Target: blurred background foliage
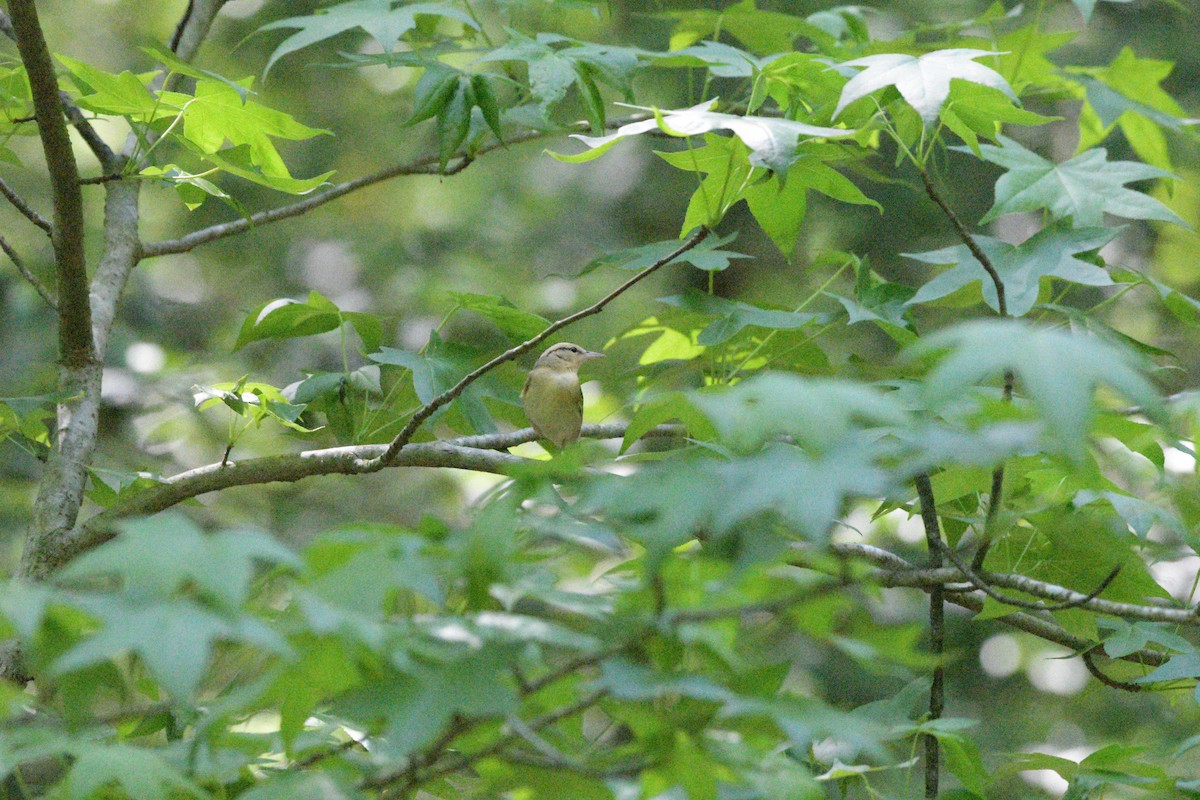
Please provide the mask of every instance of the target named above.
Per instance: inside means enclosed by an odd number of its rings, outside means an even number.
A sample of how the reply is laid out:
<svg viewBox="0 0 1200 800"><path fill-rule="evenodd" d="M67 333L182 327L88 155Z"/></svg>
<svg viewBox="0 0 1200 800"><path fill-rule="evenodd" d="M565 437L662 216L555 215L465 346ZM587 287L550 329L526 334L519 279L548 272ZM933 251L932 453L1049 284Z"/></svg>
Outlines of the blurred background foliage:
<svg viewBox="0 0 1200 800"><path fill-rule="evenodd" d="M554 138L487 153L459 175L405 177L378 184L302 216L174 255L143 261L126 295L107 358L101 470L151 470L167 474L219 460L225 433L223 421L192 408L192 387L249 376L281 387L302 379L302 369L340 369L343 347L337 335L257 342L232 352L246 314L269 300L320 291L344 310L369 311L385 319L384 344L416 351L455 306L450 291L501 295L520 308L552 319L601 296L614 284L613 273L600 270L574 277L604 253L677 236L694 180L651 154L653 142L624 143L599 161L577 166L551 160L543 148L575 153L575 146ZM370 52L360 31L286 57L264 78L261 71L285 34L255 31L272 20L306 14L323 4L306 0L232 0L224 8L197 63L228 77L254 76L263 101L333 135L279 145L294 175L302 178L331 170L343 181L437 150L431 125L406 127L417 73L407 68L332 66L340 52ZM1064 753L1114 740L1156 746L1185 738L1200 721L1195 705L1169 696L1126 696L1088 680L1078 661L1046 660L1049 645L952 616L951 715L983 720L973 734L984 751L1032 749ZM927 267L900 256L950 245L952 235L912 174L898 181L855 180L886 211L834 202L812 192L799 246L788 260L739 208L722 223L719 233L739 233L734 249L752 256L713 276L717 294L790 308L817 289L828 273L811 274L812 261L831 249L854 253L897 283ZM456 520L493 479L427 471L407 471L225 491L191 508L191 515L217 525L254 524L295 545L334 524L373 519L414 526L426 513ZM1100 2L1085 29L1073 4L1049 4L1043 28L1075 33L1049 60L1077 65L1108 65L1123 49L1175 64L1162 86L1189 113L1200 108L1200 13L1169 2ZM147 69L151 63L139 47L168 41L185 2L70 2L38 3L51 46L110 71ZM677 312L655 299L708 285L700 270L664 270L602 313L575 326L568 338L611 355L593 371L592 421L618 420L631 398L638 348L610 341L646 318ZM1200 159L1194 145L1170 141L1177 182L1161 198L1194 229L1133 223L1105 255L1193 295L1200 289ZM8 268L0 271L0 395L39 395L53 388L54 318L28 285ZM666 50L674 3L550 4L524 3L525 28ZM1169 393L1194 383L1200 358L1186 331L1149 298L1133 291L1105 311L1114 327L1177 353L1176 365L1155 376ZM19 553L39 464L20 448L6 443L0 463L0 557L10 569ZM936 38L938 22L983 14L986 2L911 3L899 0L866 4L873 37L884 39L922 24ZM189 213L170 190L148 186L144 192L143 241L171 238L234 216L228 207L212 201ZM828 653L797 659L798 682L823 684L825 697L856 703L870 699L881 676ZM989 207L997 169L950 152L937 163L956 210L975 220ZM869 612L891 624L879 648L897 647L926 612L919 592L884 590ZM673 108L697 101L699 88L687 70L657 71L638 78L640 95ZM460 310L441 327L441 338L497 352L508 343L489 321ZM51 272L49 243L3 205L0 224L37 274ZM237 444L241 456L332 445L328 431L306 436L253 430ZM1022 141L1058 162L1076 152L1075 125L1021 129ZM896 345L881 335L843 327L859 338L832 344L833 356L850 363L891 357ZM35 168L12 174L13 185L39 208L50 207ZM913 521L890 517L877 524L883 537L913 544L921 536ZM515 426L523 423L516 403L519 369L501 372L510 394L497 412ZM803 16L829 7L830 3L760 0L758 7ZM252 211L278 204L281 196L243 183L238 199ZM1074 119L1079 105L1052 99L1032 110ZM1134 157L1118 130L1103 143L1114 160ZM28 164L38 164L36 142L11 143ZM102 192L93 186L84 192L96 225ZM993 234L1006 238L1028 234L1001 228L1021 223L1006 218ZM113 126L100 132L119 145L127 132ZM102 231L88 231L93 255L99 251ZM83 174L96 172L81 146ZM351 348L351 368L367 363ZM561 114L584 116L568 102Z"/></svg>

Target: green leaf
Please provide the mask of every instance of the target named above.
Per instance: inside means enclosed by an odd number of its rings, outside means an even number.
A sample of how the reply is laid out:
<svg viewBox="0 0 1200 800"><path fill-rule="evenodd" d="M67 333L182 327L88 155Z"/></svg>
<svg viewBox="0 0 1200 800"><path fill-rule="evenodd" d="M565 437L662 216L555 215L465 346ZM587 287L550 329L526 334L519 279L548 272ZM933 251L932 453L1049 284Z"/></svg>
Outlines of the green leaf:
<svg viewBox="0 0 1200 800"><path fill-rule="evenodd" d="M287 652L287 645L275 633L254 618L243 616L231 620L213 613L191 602L180 600L164 600L150 603L110 598L79 599L80 606L103 620L102 628L55 660L53 666L54 673L60 675L112 659L129 652L136 653L166 692L182 701L191 697L199 685L217 640L245 642L278 652Z"/></svg>
<svg viewBox="0 0 1200 800"><path fill-rule="evenodd" d="M511 30L508 42L481 57L476 63L519 61L527 66L530 92L544 115L565 98L570 87L576 87L594 130L602 130L605 118L603 101L596 83L600 81L620 91L627 100L632 98L631 81L640 64L639 58L641 51L633 48L584 42L556 34L540 33L533 39Z"/></svg>
<svg viewBox="0 0 1200 800"><path fill-rule="evenodd" d="M1011 370L1046 421L1048 434L1071 458L1082 458L1095 409L1093 394L1097 387L1105 384L1144 409L1145 414L1165 424L1167 418L1155 387L1138 371L1139 361L1128 352L1101 340L1006 320L985 320L958 325L927 336L907 351L909 358L937 351L947 351L924 383L925 399L934 409L960 397L986 379L994 379Z"/></svg>
<svg viewBox="0 0 1200 800"><path fill-rule="evenodd" d="M115 75L104 72L86 63L61 55L55 55L72 73L84 93L76 102L83 108L99 113L125 116L142 123L147 123L160 118L173 115L172 108L163 108L147 88L149 77L139 77L128 71Z"/></svg>
<svg viewBox="0 0 1200 800"><path fill-rule="evenodd" d="M318 10L311 15L291 17L269 23L259 28L257 32L281 29L297 29L273 51L264 69L265 76L279 59L291 53L357 28L366 32L387 52L391 51L398 40L417 26L417 16L435 16L453 19L474 30L479 30L478 24L465 12L452 6L435 3L398 4L396 0L353 0Z"/></svg>
<svg viewBox="0 0 1200 800"><path fill-rule="evenodd" d="M523 341L531 338L542 331L550 324L548 320L538 315L523 311L515 307L505 297L471 293L449 292L459 307L478 313L494 322L504 333L514 340Z"/></svg>
<svg viewBox="0 0 1200 800"><path fill-rule="evenodd" d="M340 529L324 534L305 551L305 559L314 575L306 584L314 594L337 606L360 613L382 616L387 610L387 602L399 591L410 591L437 604L443 602L444 592L438 580L434 563L425 555L426 543L418 537L389 530L360 526Z"/></svg>
<svg viewBox="0 0 1200 800"><path fill-rule="evenodd" d="M464 653L443 662L411 658L403 672L390 671L371 684L352 691L335 703L335 710L350 717L380 724L383 736L376 751L394 758L404 756L433 740L457 715L467 719L506 715L517 712L518 700L509 669L492 647Z"/></svg>
<svg viewBox="0 0 1200 800"><path fill-rule="evenodd" d="M60 796L76 800L91 800L114 785L119 786L130 800L155 800L182 795L198 798L211 798L210 794L182 774L154 749L124 744L85 743L73 749L74 760Z"/></svg>
<svg viewBox="0 0 1200 800"><path fill-rule="evenodd" d="M678 392L670 392L652 398L638 407L629 422L622 442L621 451L624 452L647 432L660 424L673 421L679 421L686 427L689 435L700 440L716 439L716 432L706 415L699 411L687 398L685 394Z"/></svg>
<svg viewBox="0 0 1200 800"><path fill-rule="evenodd" d="M1051 278L1088 286L1108 286L1114 283L1106 270L1075 256L1100 249L1119 233L1119 229L1101 228L1072 228L1070 220L1062 220L1040 231L1018 246L977 234L974 239L998 273L1005 290L1006 308L1010 315L1020 317L1030 312L1036 303L1044 281ZM933 251L904 255L909 258L931 264L950 264L954 266L921 286L906 305L926 303L946 296L976 282L980 282L983 299L993 310L998 310L998 297L995 284L982 265L964 244Z"/></svg>
<svg viewBox="0 0 1200 800"><path fill-rule="evenodd" d="M1026 125L1042 125L1062 118L1044 116L1018 107L1003 93L990 87L955 79L952 83L949 99L941 113L942 122L962 139L976 156L980 156L978 145L979 136L996 141L1003 123Z"/></svg>
<svg viewBox="0 0 1200 800"><path fill-rule="evenodd" d="M776 330L798 329L818 319L820 315L767 309L757 306L708 294L694 289L689 289L684 294L660 298L661 302L706 315L720 317L699 334L697 341L700 345L711 346L727 341L746 327L752 326Z"/></svg>
<svg viewBox="0 0 1200 800"><path fill-rule="evenodd" d="M302 140L330 132L302 125L287 114L246 99L225 82L202 80L196 82L194 97L174 92L162 92L164 102L175 105L183 116L183 137L205 155L231 155L225 151L244 146L249 167L257 168L263 176L288 179L291 175L271 139Z"/></svg>
<svg viewBox="0 0 1200 800"><path fill-rule="evenodd" d="M456 78L455 89L444 106L439 112L436 123L438 139L439 164L444 170L466 139L471 125L471 109L474 103L470 88L470 79L464 75L460 75Z"/></svg>
<svg viewBox="0 0 1200 800"><path fill-rule="evenodd" d="M450 100L459 89L459 79L463 73L439 63L427 66L416 85L414 92L413 110L406 122L407 125L412 125L443 113Z"/></svg>
<svg viewBox="0 0 1200 800"><path fill-rule="evenodd" d="M474 350L460 345L443 342L434 332L423 353L417 354L402 350L385 347L378 352L368 356L372 361L404 367L411 370L415 392L421 403L426 403L453 386L477 365L477 356ZM493 383L486 377L468 387L452 404L463 412L474 433L491 433L497 430L495 422L482 401L485 394L494 393Z"/></svg>
<svg viewBox="0 0 1200 800"><path fill-rule="evenodd" d="M255 164L249 146L244 145L209 153L198 153L203 159L223 171L252 182L275 190L292 194L305 194L326 183L333 172L328 172L305 179L298 179L285 174L268 173L261 167Z"/></svg>
<svg viewBox="0 0 1200 800"><path fill-rule="evenodd" d="M990 51L967 49L946 49L915 56L901 53L873 55L841 63L836 67L845 74L854 72L854 68L863 67L845 86L833 114L835 118L850 104L881 89L894 86L927 126L934 123L950 93L952 80L957 79L979 84L998 90L1017 103L1018 98L1003 77L992 69L974 62L980 57L998 55Z"/></svg>
<svg viewBox="0 0 1200 800"><path fill-rule="evenodd" d="M995 203L980 223L985 223L1007 213L1047 210L1056 220L1071 217L1077 226L1102 226L1104 213L1136 219L1153 219L1183 223L1174 213L1156 199L1124 187L1125 182L1172 176L1150 165L1126 161L1110 162L1104 149L1089 150L1058 166L1004 136L998 136L999 146L986 145L979 147L983 158L1007 169L995 185Z"/></svg>
<svg viewBox="0 0 1200 800"><path fill-rule="evenodd" d="M233 348L235 352L251 342L273 338L294 338L314 335L336 330L343 322L343 315L336 306L314 290L305 302L284 297L264 303L247 316Z"/></svg>
<svg viewBox="0 0 1200 800"><path fill-rule="evenodd" d="M662 260L680 247L679 240L668 240L608 253L588 263L579 274L585 274L601 267L613 267L633 271L640 271ZM737 232L724 236L711 235L698 245L671 260L668 264L687 263L706 271L718 271L727 267L731 259L750 258L744 254L719 249L737 239Z"/></svg>
<svg viewBox="0 0 1200 800"><path fill-rule="evenodd" d="M56 574L56 580L67 583L103 576L119 577L123 580L126 593L134 597L167 599L186 587L194 587L216 604L229 609L240 607L248 597L252 579L259 565L299 566L300 562L295 554L263 533L250 530L227 530L206 534L181 515L167 514L149 519L123 523L120 536L77 557Z"/></svg>
<svg viewBox="0 0 1200 800"><path fill-rule="evenodd" d="M847 381L812 379L790 374L766 372L754 376L732 387L690 393L692 402L709 417L723 442L738 451L746 452L782 435L790 435L806 447L820 451L832 447L853 431L865 427L904 425L908 415L894 398L868 386Z"/></svg>

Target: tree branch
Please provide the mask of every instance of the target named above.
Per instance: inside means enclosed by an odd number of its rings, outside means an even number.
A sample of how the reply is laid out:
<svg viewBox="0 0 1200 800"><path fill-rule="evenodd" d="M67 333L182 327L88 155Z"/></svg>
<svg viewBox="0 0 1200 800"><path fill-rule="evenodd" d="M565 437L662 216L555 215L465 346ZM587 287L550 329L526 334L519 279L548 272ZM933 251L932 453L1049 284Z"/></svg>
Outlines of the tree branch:
<svg viewBox="0 0 1200 800"><path fill-rule="evenodd" d="M94 363L96 356L92 336L84 244L84 217L78 169L65 121L53 64L40 24L34 0L10 0L11 21L21 58L27 73L51 186L54 208L53 234L59 299L59 356L64 368L78 368Z"/></svg>
<svg viewBox="0 0 1200 800"><path fill-rule="evenodd" d="M473 149L469 155L461 156L458 162L444 170L440 168L440 157L435 153L425 154L412 161L396 165L347 181L288 205L257 212L252 215L192 232L176 239L143 244L140 251L143 259L190 251L195 247L245 232L255 227L298 216L355 191L398 177L418 175L444 176L457 174L476 160L479 156L496 150L560 135L562 130L548 131L528 131L510 136L503 141L492 141ZM645 114L637 114L622 118L609 120L606 126L611 129L644 118ZM568 126L567 130L589 130L588 122L578 122Z"/></svg>
<svg viewBox="0 0 1200 800"><path fill-rule="evenodd" d="M482 759L500 752L523 737L514 731L499 737L489 744L469 753L454 753L423 769L415 770L404 769L397 772L383 774L365 783L368 788L393 788L396 793L403 796L430 780L457 772L468 767ZM599 702L607 694L605 689L591 691L574 702L548 712L525 723L527 732L536 732L583 711Z"/></svg>
<svg viewBox="0 0 1200 800"><path fill-rule="evenodd" d="M392 462L422 424L440 408L455 399L473 382L499 365L514 359L531 350L557 331L585 317L599 313L609 303L642 280L702 242L709 234L708 229L703 227L696 230L675 250L640 271L596 302L581 310L553 322L538 334L492 359L462 378L456 385L442 393L418 410L409 420L378 460L375 469L383 468Z"/></svg>
<svg viewBox="0 0 1200 800"><path fill-rule="evenodd" d="M883 587L907 587L928 590L936 586L945 586L947 601L976 612L982 611L985 596L974 592L956 567L930 569L917 568L896 554L870 545L840 543L829 546L836 555L847 558L860 558L880 567L869 578ZM1096 646L1096 642L1070 633L1049 619L1025 612L1015 612L997 620L1081 653ZM1102 613L1198 626L1200 621L1190 610L1143 606L1094 600L1083 606ZM1019 576L993 575L993 579L1023 583L1022 590L1034 594L1042 591L1047 596L1058 596L1064 593L1078 594L1064 588ZM1143 649L1122 658L1130 661L1158 666L1167 661L1166 653Z"/></svg>
<svg viewBox="0 0 1200 800"><path fill-rule="evenodd" d="M57 310L57 301L50 289L32 272L28 269L19 255L4 238L0 235L0 247L13 263L20 275L33 286L35 290L51 309Z"/></svg>
<svg viewBox="0 0 1200 800"><path fill-rule="evenodd" d="M34 209L6 182L0 177L0 192L20 213L49 236L53 237L53 228L52 223Z"/></svg>
<svg viewBox="0 0 1200 800"><path fill-rule="evenodd" d="M931 677L929 697L929 719L941 719L944 707L944 691L945 671L943 662L945 634L944 617L945 609L944 586L938 585L929 589L930 652L936 660ZM944 548L932 485L928 475L922 474L914 478L920 504L920 512L926 538L930 568L937 569L943 565ZM925 755L925 796L932 800L939 795L940 766L940 748L937 736L927 733L922 736Z"/></svg>
<svg viewBox="0 0 1200 800"><path fill-rule="evenodd" d="M557 132L530 132L510 137L504 142L494 142L480 147L470 156L464 156L454 165L440 170L438 154L426 154L411 162L397 165L339 184L291 204L255 213L249 216L197 230L177 239L143 244L140 251L142 259L190 251L195 247L245 232L254 227L299 216L350 193L396 177L416 175L454 175L469 166L478 155L508 146L557 135Z"/></svg>
<svg viewBox="0 0 1200 800"><path fill-rule="evenodd" d="M117 521L130 517L157 513L197 496L234 487L280 482L296 482L305 478L333 474L365 474L378 470L374 465L386 449L384 444L328 448L231 462L223 465L218 462L177 474L118 501L82 524L72 543L71 552L80 552L108 540ZM409 445L389 467L412 467L451 468L507 475L515 465L527 463L527 459L503 451L538 438L531 427L509 433L464 437L451 440ZM621 438L627 427L621 424L584 425L581 435L593 438ZM663 425L647 433L648 437L681 435L682 426Z"/></svg>

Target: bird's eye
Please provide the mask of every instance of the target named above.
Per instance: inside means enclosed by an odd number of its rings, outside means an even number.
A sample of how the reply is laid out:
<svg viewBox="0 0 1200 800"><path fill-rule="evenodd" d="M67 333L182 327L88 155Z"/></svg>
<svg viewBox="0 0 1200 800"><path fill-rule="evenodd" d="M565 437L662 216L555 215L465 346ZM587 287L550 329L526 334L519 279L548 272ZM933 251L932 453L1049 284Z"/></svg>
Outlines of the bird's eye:
<svg viewBox="0 0 1200 800"><path fill-rule="evenodd" d="M569 351L574 353L578 353L582 352L580 348L573 346L568 348Z"/></svg>

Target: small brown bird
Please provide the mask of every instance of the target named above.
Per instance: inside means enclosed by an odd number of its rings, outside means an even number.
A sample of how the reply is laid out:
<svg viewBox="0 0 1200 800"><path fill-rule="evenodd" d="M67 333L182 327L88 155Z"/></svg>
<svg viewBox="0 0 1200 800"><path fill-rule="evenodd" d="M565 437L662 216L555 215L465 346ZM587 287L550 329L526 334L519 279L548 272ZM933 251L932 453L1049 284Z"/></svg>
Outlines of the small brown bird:
<svg viewBox="0 0 1200 800"><path fill-rule="evenodd" d="M577 440L581 430L583 399L578 372L583 362L604 357L603 353L590 351L571 343L557 343L544 351L528 375L522 393L525 413L537 434L560 449Z"/></svg>

